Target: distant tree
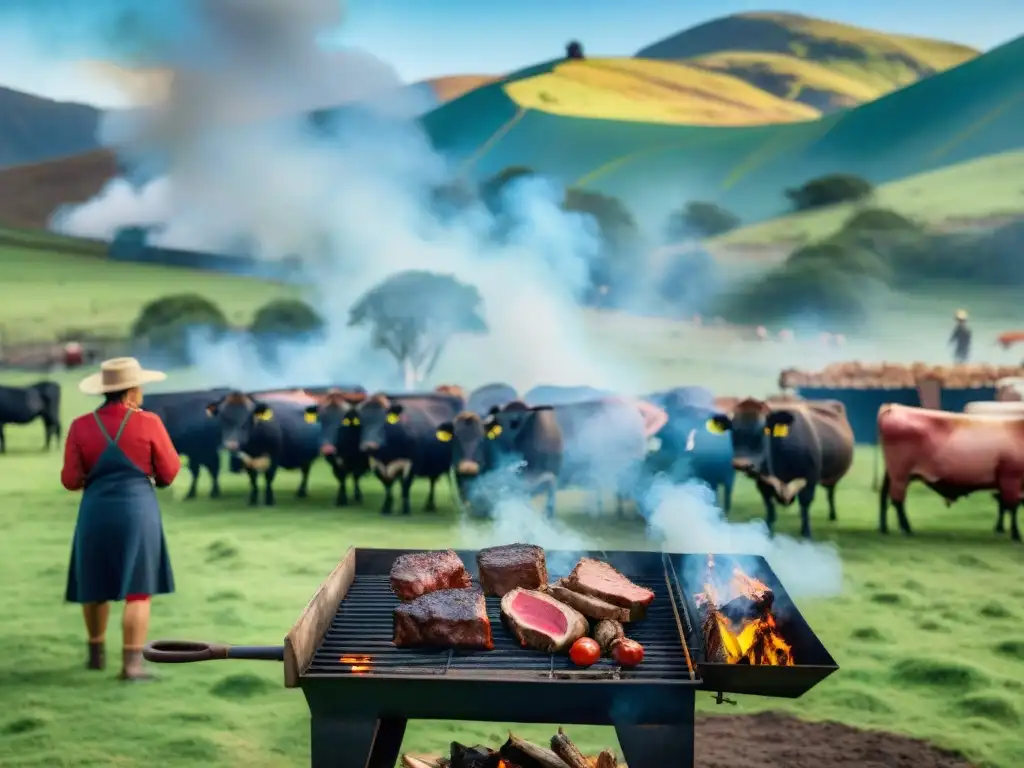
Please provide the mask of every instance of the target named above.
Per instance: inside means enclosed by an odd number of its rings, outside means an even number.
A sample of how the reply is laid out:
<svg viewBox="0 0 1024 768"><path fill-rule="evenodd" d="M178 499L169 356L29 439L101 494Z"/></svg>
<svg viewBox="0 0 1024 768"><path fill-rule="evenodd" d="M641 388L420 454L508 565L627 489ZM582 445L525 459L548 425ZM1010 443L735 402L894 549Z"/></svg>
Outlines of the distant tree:
<svg viewBox="0 0 1024 768"><path fill-rule="evenodd" d="M880 208L866 208L856 212L848 218L842 227L842 231L878 233L898 232L919 233L923 231L920 224L894 211Z"/></svg>
<svg viewBox="0 0 1024 768"><path fill-rule="evenodd" d="M584 59L584 52L582 44L577 41L570 41L566 46L566 58L576 60Z"/></svg>
<svg viewBox="0 0 1024 768"><path fill-rule="evenodd" d="M497 213L501 209L502 196L509 185L521 179L528 178L536 175L534 170L525 166L511 166L503 169L494 175L481 182L479 186L479 195L491 211Z"/></svg>
<svg viewBox="0 0 1024 768"><path fill-rule="evenodd" d="M796 210L808 210L840 203L859 202L869 197L873 191L872 185L861 177L848 174L831 174L808 181L799 188L787 190L786 195Z"/></svg>
<svg viewBox="0 0 1024 768"><path fill-rule="evenodd" d="M617 251L633 246L638 230L634 217L622 202L617 198L586 190L570 188L566 192L561 208L568 212L587 214L593 217L599 229L603 244L608 248Z"/></svg>
<svg viewBox="0 0 1024 768"><path fill-rule="evenodd" d="M349 326L369 326L372 346L390 353L400 365L406 388L413 389L433 371L446 345L453 336L462 333L485 333L488 327L482 316L482 298L474 286L461 283L452 276L422 271L406 271L392 275L362 296L350 309Z"/></svg>
<svg viewBox="0 0 1024 768"><path fill-rule="evenodd" d="M276 299L258 309L248 330L261 357L266 361L272 363L276 361L281 344L301 342L317 337L324 331L326 324L323 318L306 303L298 299Z"/></svg>
<svg viewBox="0 0 1024 768"><path fill-rule="evenodd" d="M671 215L668 230L669 237L673 240L714 237L735 229L741 223L738 217L715 203L698 201L688 202L682 210Z"/></svg>
<svg viewBox="0 0 1024 768"><path fill-rule="evenodd" d="M433 187L430 191L430 205L435 214L443 218L456 215L464 211L472 205L477 199L477 190L469 183L462 179L455 178Z"/></svg>
<svg viewBox="0 0 1024 768"><path fill-rule="evenodd" d="M228 320L218 306L199 294L176 294L157 299L145 304L130 328L130 337L146 351L161 355L176 363L183 364L190 362L189 347L190 334L200 332L218 336L229 328Z"/></svg>
<svg viewBox="0 0 1024 768"><path fill-rule="evenodd" d="M878 254L872 250L854 243L837 240L828 240L803 246L791 253L786 262L787 267L801 268L806 267L814 267L851 275L859 275L887 282L892 276L891 270Z"/></svg>

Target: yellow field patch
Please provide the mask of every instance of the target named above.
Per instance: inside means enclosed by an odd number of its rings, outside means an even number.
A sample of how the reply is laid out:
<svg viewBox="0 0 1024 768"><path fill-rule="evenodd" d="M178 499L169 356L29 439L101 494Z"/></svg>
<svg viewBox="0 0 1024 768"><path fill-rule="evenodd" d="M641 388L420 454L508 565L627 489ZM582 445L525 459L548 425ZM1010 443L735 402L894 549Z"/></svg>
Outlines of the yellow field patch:
<svg viewBox="0 0 1024 768"><path fill-rule="evenodd" d="M640 59L587 59L564 61L548 73L507 83L503 86L507 95L522 107L568 117L685 125L754 125L814 120L820 113L811 107L781 99L732 76L675 63Z"/></svg>

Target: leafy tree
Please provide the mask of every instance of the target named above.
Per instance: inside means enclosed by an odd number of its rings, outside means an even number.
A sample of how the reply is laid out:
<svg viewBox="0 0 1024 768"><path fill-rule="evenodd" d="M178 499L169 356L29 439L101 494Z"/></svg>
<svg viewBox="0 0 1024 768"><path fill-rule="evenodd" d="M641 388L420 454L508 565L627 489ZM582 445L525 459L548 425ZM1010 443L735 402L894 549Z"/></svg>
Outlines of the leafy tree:
<svg viewBox="0 0 1024 768"><path fill-rule="evenodd" d="M567 190L562 206L563 211L588 215L593 218L597 226L601 244L601 250L598 260L591 266L591 280L596 290L601 291L604 303L611 302L614 297L603 295L603 291L611 290L613 294L621 288L626 288L638 279L638 273L642 268L641 252L638 229L632 214L620 200L614 197L586 190L572 188Z"/></svg>
<svg viewBox="0 0 1024 768"><path fill-rule="evenodd" d="M850 232L887 233L894 232L921 233L923 228L916 222L894 211L881 208L866 208L856 212L845 222L841 231Z"/></svg>
<svg viewBox="0 0 1024 768"><path fill-rule="evenodd" d="M576 60L584 59L584 52L582 44L579 42L574 40L569 42L566 46L566 58Z"/></svg>
<svg viewBox="0 0 1024 768"><path fill-rule="evenodd" d="M321 316L306 303L297 299L279 299L270 302L257 310L250 328L250 333L257 336L289 337L294 338L318 333L324 329L326 323Z"/></svg>
<svg viewBox="0 0 1024 768"><path fill-rule="evenodd" d="M892 276L891 270L878 254L855 243L838 240L827 240L822 242L804 246L791 253L786 262L787 266L794 267L812 266L836 272L869 277L887 282Z"/></svg>
<svg viewBox="0 0 1024 768"><path fill-rule="evenodd" d="M680 211L673 214L670 218L668 236L673 240L713 237L724 234L738 227L741 222L739 218L725 209L714 203L708 202L695 201L689 203Z"/></svg>
<svg viewBox="0 0 1024 768"><path fill-rule="evenodd" d="M869 182L858 176L849 174L831 174L808 181L799 188L787 190L785 193L796 210L808 210L840 203L859 202L869 197L873 192L873 187Z"/></svg>
<svg viewBox="0 0 1024 768"><path fill-rule="evenodd" d="M479 191L480 197L491 211L496 214L501 212L502 202L502 196L508 186L518 180L537 175L531 168L524 166L509 166L480 183Z"/></svg>
<svg viewBox="0 0 1024 768"><path fill-rule="evenodd" d="M400 365L406 388L413 389L433 371L448 341L458 333L486 333L487 327L481 313L482 298L474 286L459 282L454 276L414 270L393 274L361 297L350 309L349 326L370 326L372 346L390 353Z"/></svg>
<svg viewBox="0 0 1024 768"><path fill-rule="evenodd" d="M174 362L184 364L190 362L188 345L189 334L198 331L218 336L228 329L229 323L220 308L204 297L197 294L175 294L157 299L145 304L130 329L130 337L145 349L165 356Z"/></svg>

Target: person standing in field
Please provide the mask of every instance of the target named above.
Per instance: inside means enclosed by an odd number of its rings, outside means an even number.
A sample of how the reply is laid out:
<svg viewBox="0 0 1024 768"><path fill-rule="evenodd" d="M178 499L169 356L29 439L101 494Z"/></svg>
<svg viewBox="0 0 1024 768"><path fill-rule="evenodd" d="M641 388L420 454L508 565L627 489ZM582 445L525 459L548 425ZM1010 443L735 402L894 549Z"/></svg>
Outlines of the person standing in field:
<svg viewBox="0 0 1024 768"><path fill-rule="evenodd" d="M82 491L67 577L66 601L82 605L88 640L88 670L105 669L105 638L111 602L124 601L122 679L131 681L149 679L141 657L149 626L151 595L173 593L174 582L155 488L170 486L180 469L180 459L159 416L141 411L143 384L165 380L165 373L143 369L136 359L124 357L103 361L99 372L81 381L79 390L90 395L102 395L105 401L94 411L74 420L67 435L61 481L68 491Z"/></svg>
<svg viewBox="0 0 1024 768"><path fill-rule="evenodd" d="M960 309L955 314L955 325L948 343L954 345L954 351L953 355L955 364L962 364L966 363L969 357L971 343L972 333L967 324L968 316L966 310Z"/></svg>

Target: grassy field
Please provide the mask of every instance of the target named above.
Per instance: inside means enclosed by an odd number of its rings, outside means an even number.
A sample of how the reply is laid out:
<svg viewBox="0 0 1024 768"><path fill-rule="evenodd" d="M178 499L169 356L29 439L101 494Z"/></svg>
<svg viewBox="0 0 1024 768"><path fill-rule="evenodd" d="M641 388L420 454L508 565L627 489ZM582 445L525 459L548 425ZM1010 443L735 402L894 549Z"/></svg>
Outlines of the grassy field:
<svg viewBox="0 0 1024 768"><path fill-rule="evenodd" d="M0 298L0 328L7 343L51 338L55 333L72 330L117 334L124 333L144 304L153 299L175 293L193 292L214 300L233 323L246 323L260 305L291 292L290 288L260 281L191 270L127 264L65 251L62 240L39 235L39 244L0 242ZM61 250L51 249L55 242Z"/></svg>
<svg viewBox="0 0 1024 768"><path fill-rule="evenodd" d="M731 127L687 126L564 117L534 108L525 109L506 93L519 81L548 74L559 64L552 61L475 90L427 114L421 121L435 146L462 164L463 173L482 180L510 166L526 166L566 182L620 197L636 210L670 208L690 199L715 201L751 223L786 213L788 205L782 191L825 173L843 171L858 173L876 185L1022 147L1018 126L1024 119L1024 97L1018 88L1024 40L1019 39L956 67L867 104L814 121L772 126Z"/></svg>
<svg viewBox="0 0 1024 768"><path fill-rule="evenodd" d="M978 55L976 50L960 44L925 38L905 36L798 14L773 12L753 12L722 17L691 28L640 50L637 56L660 59L692 59L702 55L731 52L758 52L780 54L801 60L814 62L855 79L877 90L879 95L918 80L922 71L941 71L958 65Z"/></svg>
<svg viewBox="0 0 1024 768"><path fill-rule="evenodd" d="M974 220L1024 214L1024 152L1009 152L963 163L899 180L878 187L867 205L893 210L927 225L953 224L958 220L966 224ZM709 247L716 249L738 246L783 244L792 246L832 234L858 209L858 205L844 204L818 210L784 216L762 223L744 227L709 241Z"/></svg>
<svg viewBox="0 0 1024 768"><path fill-rule="evenodd" d="M994 504L980 496L947 508L923 489L913 492L907 510L917 534L911 539L878 535L875 496L870 489L871 453L864 448L838 494L839 522L830 525L819 508L814 517L816 537L838 545L846 572L844 593L831 599L797 599L801 609L842 669L802 699L787 702L745 697L728 714L780 707L809 719L826 719L907 733L965 752L980 767L1016 768L1024 758L1019 730L1024 716L1024 590L1018 584L1024 549L992 534ZM295 766L308 764L307 710L301 693L284 690L278 665L240 662L202 666L161 667L157 683L126 688L114 679L115 671L102 675L84 672L82 628L78 611L60 602L77 499L58 487L59 456L39 453L42 427L9 428L10 454L2 457L4 512L0 519L0 604L4 609L4 663L0 667L0 764L7 766ZM375 511L380 496L370 481L365 508L335 509L331 481L323 465L315 471L311 498L300 502L289 497L296 478L281 477L279 508L247 509L240 479L229 478L224 499L183 502L181 480L164 497L165 524L179 586L176 595L156 600L151 635L256 644L279 642L319 583L348 546L441 547L461 544L467 534L442 492L442 512L382 520ZM407 731L407 750L441 752L449 741L500 743L509 724L414 722ZM561 514L568 526L611 548L647 548L639 521L593 520L570 500ZM572 736L588 749L615 745L611 729L576 727ZM738 485L735 520L759 516L761 507L746 483ZM77 394L67 395L65 413L67 420L93 405ZM514 726L529 737L545 738L550 727ZM782 514L780 531L795 534L796 514ZM117 612L110 634L110 657L117 661ZM703 694L698 700L701 712L724 714ZM3 383L29 380L7 375ZM470 535L486 533L476 525Z"/></svg>
<svg viewBox="0 0 1024 768"><path fill-rule="evenodd" d="M821 113L810 107L785 100L729 75L712 72L678 63L626 58L618 59L600 58L564 61L548 72L505 84L505 91L518 106L567 117L684 125L754 125L803 121L817 118Z"/></svg>

